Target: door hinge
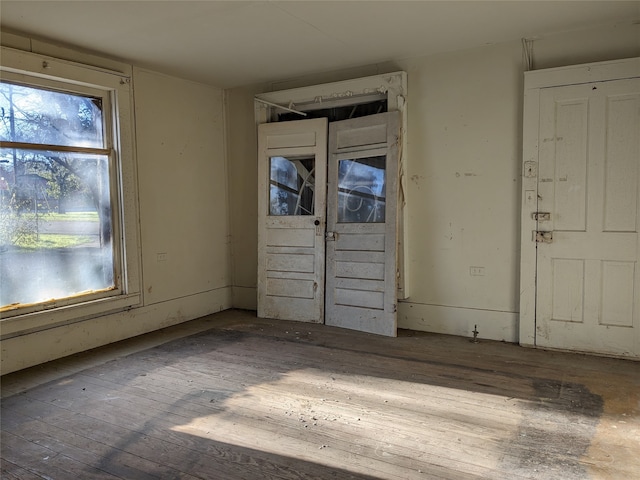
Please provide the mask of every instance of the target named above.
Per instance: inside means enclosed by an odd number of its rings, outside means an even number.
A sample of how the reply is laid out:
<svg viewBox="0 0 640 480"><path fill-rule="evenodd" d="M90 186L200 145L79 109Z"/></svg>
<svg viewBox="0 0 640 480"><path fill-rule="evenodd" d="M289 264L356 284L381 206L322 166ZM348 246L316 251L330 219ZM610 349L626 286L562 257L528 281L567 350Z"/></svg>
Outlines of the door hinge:
<svg viewBox="0 0 640 480"><path fill-rule="evenodd" d="M534 212L532 215L533 220L540 221L550 221L551 219L551 213L549 212Z"/></svg>
<svg viewBox="0 0 640 480"><path fill-rule="evenodd" d="M545 231L534 231L534 241L537 243L552 243L553 241L553 232Z"/></svg>

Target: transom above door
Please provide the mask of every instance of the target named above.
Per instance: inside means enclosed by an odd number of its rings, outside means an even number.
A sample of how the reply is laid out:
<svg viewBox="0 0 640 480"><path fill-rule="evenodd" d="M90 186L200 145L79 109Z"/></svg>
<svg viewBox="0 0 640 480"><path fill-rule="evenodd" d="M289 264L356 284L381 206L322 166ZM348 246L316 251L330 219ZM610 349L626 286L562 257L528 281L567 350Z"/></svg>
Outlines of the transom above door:
<svg viewBox="0 0 640 480"><path fill-rule="evenodd" d="M317 322L392 336L396 336L397 260L397 208L399 111L330 123L325 118L259 125L259 187L258 315L262 317ZM327 143L331 147L327 156Z"/></svg>

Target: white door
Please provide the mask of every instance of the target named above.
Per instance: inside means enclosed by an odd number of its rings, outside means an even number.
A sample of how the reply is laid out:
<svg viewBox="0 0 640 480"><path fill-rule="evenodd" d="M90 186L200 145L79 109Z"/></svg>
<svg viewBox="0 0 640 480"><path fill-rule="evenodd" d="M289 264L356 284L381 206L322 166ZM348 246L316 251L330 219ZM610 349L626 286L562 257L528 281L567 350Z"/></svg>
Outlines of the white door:
<svg viewBox="0 0 640 480"><path fill-rule="evenodd" d="M396 253L399 122L399 111L330 123L327 228L327 251L326 324L395 337L397 326L397 264Z"/></svg>
<svg viewBox="0 0 640 480"><path fill-rule="evenodd" d="M537 230L547 234L538 234L536 300L536 344L540 346L617 355L640 356L640 280L638 227L640 223L639 201L640 159L640 78L543 89L540 95L540 114Z"/></svg>
<svg viewBox="0 0 640 480"><path fill-rule="evenodd" d="M291 122L261 124L258 130L258 186L259 190L258 239L258 313L260 317L316 322L322 322L324 317L325 242L324 236L326 197L327 120L323 118Z"/></svg>

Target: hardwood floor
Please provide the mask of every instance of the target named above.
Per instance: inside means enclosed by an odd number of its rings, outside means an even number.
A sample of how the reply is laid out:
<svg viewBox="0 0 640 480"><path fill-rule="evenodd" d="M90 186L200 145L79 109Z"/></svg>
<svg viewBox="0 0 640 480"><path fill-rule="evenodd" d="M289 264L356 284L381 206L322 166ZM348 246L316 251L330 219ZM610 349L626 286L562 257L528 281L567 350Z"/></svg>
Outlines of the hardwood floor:
<svg viewBox="0 0 640 480"><path fill-rule="evenodd" d="M1 461L2 479L312 479L520 479L640 479L640 362L526 349L508 344L401 330L398 338L386 338L319 325L258 319L250 312L231 311L2 377Z"/></svg>

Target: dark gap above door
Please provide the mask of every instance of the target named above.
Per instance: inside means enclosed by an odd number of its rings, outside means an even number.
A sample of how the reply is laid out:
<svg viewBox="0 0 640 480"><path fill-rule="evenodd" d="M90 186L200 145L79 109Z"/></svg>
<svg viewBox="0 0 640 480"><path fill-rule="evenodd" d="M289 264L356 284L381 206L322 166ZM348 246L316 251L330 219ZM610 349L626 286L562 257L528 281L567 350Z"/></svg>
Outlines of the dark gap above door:
<svg viewBox="0 0 640 480"><path fill-rule="evenodd" d="M322 118L328 118L329 122L344 120L372 115L380 113L384 113L388 111L387 98L379 100L358 104L332 107L323 109L303 110L308 116L302 117L298 114L291 112L283 112L277 114L277 122L282 122L305 119Z"/></svg>

